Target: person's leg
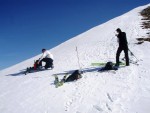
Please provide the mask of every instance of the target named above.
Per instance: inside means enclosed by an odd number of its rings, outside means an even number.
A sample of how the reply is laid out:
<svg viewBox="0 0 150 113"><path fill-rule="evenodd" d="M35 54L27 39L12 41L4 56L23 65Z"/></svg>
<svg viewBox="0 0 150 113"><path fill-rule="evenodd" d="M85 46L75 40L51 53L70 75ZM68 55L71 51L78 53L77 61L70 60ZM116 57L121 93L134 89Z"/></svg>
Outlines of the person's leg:
<svg viewBox="0 0 150 113"><path fill-rule="evenodd" d="M119 60L120 54L122 50L123 49L119 47L116 54L116 64L114 65L119 66Z"/></svg>
<svg viewBox="0 0 150 113"><path fill-rule="evenodd" d="M50 58L45 58L46 66L45 64L45 69L50 68L51 67L52 69L53 64L53 60Z"/></svg>
<svg viewBox="0 0 150 113"><path fill-rule="evenodd" d="M128 48L125 48L124 50L126 62L126 66L129 66L129 59L128 52Z"/></svg>
<svg viewBox="0 0 150 113"><path fill-rule="evenodd" d="M54 68L53 63L53 59L50 58L49 61L50 67L53 68Z"/></svg>

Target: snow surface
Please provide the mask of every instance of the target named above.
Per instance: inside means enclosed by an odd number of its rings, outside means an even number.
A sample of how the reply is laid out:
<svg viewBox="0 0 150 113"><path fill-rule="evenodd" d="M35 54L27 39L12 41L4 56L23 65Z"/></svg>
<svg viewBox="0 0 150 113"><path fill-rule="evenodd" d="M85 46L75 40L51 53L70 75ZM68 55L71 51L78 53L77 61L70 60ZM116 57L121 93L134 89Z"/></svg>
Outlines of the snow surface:
<svg viewBox="0 0 150 113"><path fill-rule="evenodd" d="M55 68L52 70L43 71L41 72L31 73L27 75L22 74L22 72L25 68L33 65L34 60L38 59L40 55L34 57L11 67L0 71L0 113L150 113L150 69L149 71L150 63L149 50L150 46L150 42L145 42L141 45L136 45L136 38L147 37L146 33L150 31L141 28L140 26L142 21L139 12L148 6L150 6L150 4L136 8L129 12L113 19L101 25L95 27L86 32L79 35L65 42L50 50L54 56L54 64ZM129 47L134 54L138 57L139 61L139 66L132 64L128 67L122 67L115 73L110 72L100 73L96 71L100 68L89 65L93 62L104 62L111 61L115 62L115 56L118 45L116 39L115 35L115 31L118 27L127 33L128 43L129 41ZM53 74L58 74L58 78L62 78L66 72L70 73L74 70L79 68L76 47L78 48L79 57L79 61L82 68L85 72L82 79L70 83L66 83L62 86L56 89L54 85L54 78ZM131 59L135 60L135 58L130 56L130 60Z"/></svg>

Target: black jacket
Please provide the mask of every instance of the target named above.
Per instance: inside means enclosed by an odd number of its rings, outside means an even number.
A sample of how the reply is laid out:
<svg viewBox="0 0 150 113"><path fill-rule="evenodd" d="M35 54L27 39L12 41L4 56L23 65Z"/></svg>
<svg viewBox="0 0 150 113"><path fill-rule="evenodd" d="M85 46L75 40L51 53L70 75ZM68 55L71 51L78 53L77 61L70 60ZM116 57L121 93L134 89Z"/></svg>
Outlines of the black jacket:
<svg viewBox="0 0 150 113"><path fill-rule="evenodd" d="M120 32L117 37L118 37L119 45L119 47L128 47L128 41L127 43L126 33L124 32Z"/></svg>

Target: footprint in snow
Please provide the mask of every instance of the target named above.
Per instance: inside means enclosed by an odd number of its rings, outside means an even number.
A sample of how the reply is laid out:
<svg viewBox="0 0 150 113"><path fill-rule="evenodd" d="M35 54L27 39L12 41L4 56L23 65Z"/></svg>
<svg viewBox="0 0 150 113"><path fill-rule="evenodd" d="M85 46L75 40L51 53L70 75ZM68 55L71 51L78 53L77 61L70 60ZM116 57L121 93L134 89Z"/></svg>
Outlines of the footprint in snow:
<svg viewBox="0 0 150 113"><path fill-rule="evenodd" d="M93 105L93 107L97 110L101 112L104 110L102 109L97 105Z"/></svg>
<svg viewBox="0 0 150 113"><path fill-rule="evenodd" d="M107 96L110 101L113 102L112 98L111 97L108 92L107 95Z"/></svg>
<svg viewBox="0 0 150 113"><path fill-rule="evenodd" d="M106 102L106 106L110 112L111 111L112 111L108 104Z"/></svg>
<svg viewBox="0 0 150 113"><path fill-rule="evenodd" d="M77 111L76 113L82 113L78 111Z"/></svg>

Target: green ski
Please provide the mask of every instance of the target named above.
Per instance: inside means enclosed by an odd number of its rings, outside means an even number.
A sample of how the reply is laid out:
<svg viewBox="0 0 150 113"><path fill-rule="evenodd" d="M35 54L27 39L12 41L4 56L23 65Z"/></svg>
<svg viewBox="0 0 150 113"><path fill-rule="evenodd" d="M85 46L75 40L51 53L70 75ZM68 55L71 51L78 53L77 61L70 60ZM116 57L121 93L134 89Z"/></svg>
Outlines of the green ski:
<svg viewBox="0 0 150 113"><path fill-rule="evenodd" d="M90 64L93 66L105 66L107 64L105 63L101 62L103 63L97 62L93 63ZM121 64L122 66L126 64L122 62L120 62L120 66ZM115 63L112 64L115 65Z"/></svg>

